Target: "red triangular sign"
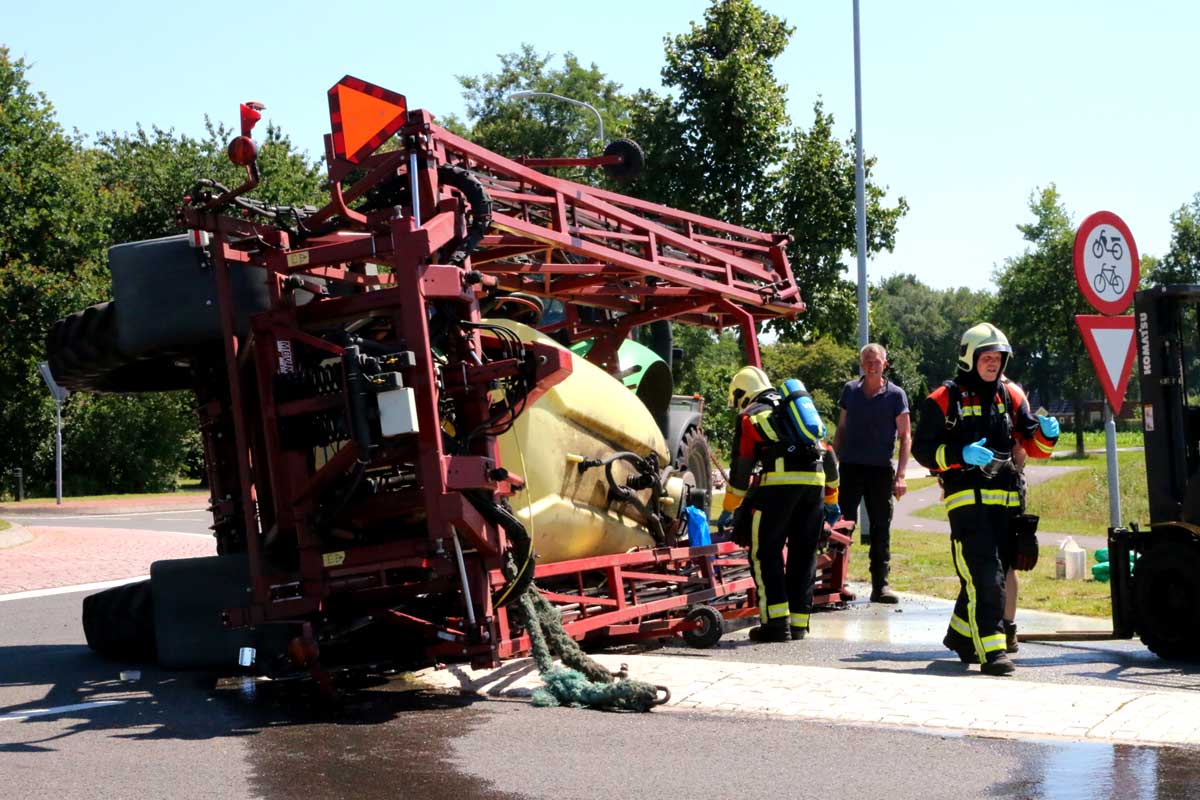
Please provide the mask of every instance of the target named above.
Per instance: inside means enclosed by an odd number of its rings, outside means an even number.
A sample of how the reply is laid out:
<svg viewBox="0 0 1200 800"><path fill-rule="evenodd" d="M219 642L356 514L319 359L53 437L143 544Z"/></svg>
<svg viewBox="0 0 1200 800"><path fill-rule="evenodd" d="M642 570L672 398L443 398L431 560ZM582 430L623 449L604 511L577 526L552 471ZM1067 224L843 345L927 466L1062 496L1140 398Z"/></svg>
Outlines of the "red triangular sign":
<svg viewBox="0 0 1200 800"><path fill-rule="evenodd" d="M347 75L329 90L329 101L335 156L357 164L403 125L406 117L406 99L402 95Z"/></svg>
<svg viewBox="0 0 1200 800"><path fill-rule="evenodd" d="M1136 350L1134 330L1134 317L1127 316L1075 315L1076 321L1097 373L1099 380L1115 416L1120 413Z"/></svg>

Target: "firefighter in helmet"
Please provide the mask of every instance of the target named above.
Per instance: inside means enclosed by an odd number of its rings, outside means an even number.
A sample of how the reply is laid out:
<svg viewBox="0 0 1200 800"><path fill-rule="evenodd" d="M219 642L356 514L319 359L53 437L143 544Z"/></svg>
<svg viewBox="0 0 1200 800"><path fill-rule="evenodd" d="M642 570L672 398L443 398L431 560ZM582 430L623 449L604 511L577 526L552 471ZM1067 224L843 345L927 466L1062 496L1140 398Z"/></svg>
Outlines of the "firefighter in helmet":
<svg viewBox="0 0 1200 800"><path fill-rule="evenodd" d="M956 377L942 384L925 399L913 443L913 454L917 461L940 477L951 531L952 556L961 589L943 643L965 663L980 663L983 674L1009 675L1016 669L1007 655L1003 623L1005 572L1000 557L1008 543L1013 509L1019 505L1018 477L1010 454L1019 443L1029 457L1049 458L1059 434L1058 420L1032 414L1027 399L1018 386L1001 380L1013 351L1004 333L988 322L969 328L961 338Z"/></svg>
<svg viewBox="0 0 1200 800"><path fill-rule="evenodd" d="M802 382L787 382L797 388L788 397L795 402L797 425L791 425L778 410L786 400L759 367L747 366L734 375L729 388L729 406L737 411L728 485L719 525L726 526L732 519L735 541L749 548L749 559L756 584L761 624L749 632L751 640L776 642L803 639L808 632L813 596L817 547L824 519L836 520L840 513L837 503L838 466L832 450L823 442L824 426ZM782 553L787 546L786 566Z"/></svg>

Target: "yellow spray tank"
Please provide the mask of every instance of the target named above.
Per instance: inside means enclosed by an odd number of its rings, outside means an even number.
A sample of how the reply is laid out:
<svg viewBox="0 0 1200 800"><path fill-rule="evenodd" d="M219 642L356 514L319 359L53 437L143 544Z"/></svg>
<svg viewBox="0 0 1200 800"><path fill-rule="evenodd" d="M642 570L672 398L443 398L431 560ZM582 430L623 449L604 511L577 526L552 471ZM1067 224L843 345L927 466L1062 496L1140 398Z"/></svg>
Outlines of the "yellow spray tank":
<svg viewBox="0 0 1200 800"><path fill-rule="evenodd" d="M644 515L633 503L609 502L609 485L603 466L580 470L580 463L605 460L622 450L644 457L653 452L662 468L670 464L665 439L647 406L623 382L581 357L571 353L572 373L522 412L510 430L498 437L502 466L525 478L525 488L510 499L513 511L530 532L540 564L623 552L636 548L652 547L657 544ZM535 341L559 347L552 339L530 327L508 319L487 320L505 326L526 342ZM673 518L682 505L685 486L681 476L667 480L665 510ZM613 464L613 476L620 485L637 471L623 460ZM643 503L650 497L649 490L636 493Z"/></svg>

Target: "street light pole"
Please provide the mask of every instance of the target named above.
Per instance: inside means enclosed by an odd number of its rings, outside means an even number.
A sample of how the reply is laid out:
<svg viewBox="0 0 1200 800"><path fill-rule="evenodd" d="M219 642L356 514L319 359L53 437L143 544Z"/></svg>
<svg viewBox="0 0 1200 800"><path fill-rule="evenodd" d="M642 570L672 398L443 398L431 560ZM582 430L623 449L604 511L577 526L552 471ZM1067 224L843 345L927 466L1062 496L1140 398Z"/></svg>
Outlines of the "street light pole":
<svg viewBox="0 0 1200 800"><path fill-rule="evenodd" d="M867 297L865 182L864 161L862 139L863 135L861 83L860 29L859 22L859 0L853 0L853 37L856 127L856 171L857 260L858 268L858 338L860 349L869 342L868 306Z"/></svg>
<svg viewBox="0 0 1200 800"><path fill-rule="evenodd" d="M605 141L603 121L600 112L592 105L583 101L548 92L536 91L519 91L508 95L508 99L524 99L534 97L547 97L585 108L592 112L596 119L599 139L602 147L605 145Z"/></svg>

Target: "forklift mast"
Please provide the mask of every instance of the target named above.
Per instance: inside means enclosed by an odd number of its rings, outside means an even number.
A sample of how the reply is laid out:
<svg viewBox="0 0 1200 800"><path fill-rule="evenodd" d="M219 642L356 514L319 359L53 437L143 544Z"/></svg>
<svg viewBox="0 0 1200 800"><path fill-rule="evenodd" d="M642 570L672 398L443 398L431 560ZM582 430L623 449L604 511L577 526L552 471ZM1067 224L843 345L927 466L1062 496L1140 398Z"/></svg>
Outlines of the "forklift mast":
<svg viewBox="0 0 1200 800"><path fill-rule="evenodd" d="M1156 287L1136 293L1135 306L1138 351L1135 361L1141 392L1150 520L1152 525L1181 522L1200 526L1200 285L1174 285Z"/></svg>

